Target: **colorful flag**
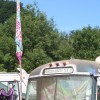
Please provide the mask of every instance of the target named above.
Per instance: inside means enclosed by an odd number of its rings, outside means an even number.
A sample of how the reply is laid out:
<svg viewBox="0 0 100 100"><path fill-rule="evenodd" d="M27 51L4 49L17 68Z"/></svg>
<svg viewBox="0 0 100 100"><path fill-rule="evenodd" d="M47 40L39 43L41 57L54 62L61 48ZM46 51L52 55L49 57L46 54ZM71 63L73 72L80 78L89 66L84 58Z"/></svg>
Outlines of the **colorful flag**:
<svg viewBox="0 0 100 100"><path fill-rule="evenodd" d="M21 63L22 57L23 46L22 45L22 34L21 27L20 14L20 2L21 1L17 0L16 14L16 34L15 38L16 46L16 54L19 64Z"/></svg>

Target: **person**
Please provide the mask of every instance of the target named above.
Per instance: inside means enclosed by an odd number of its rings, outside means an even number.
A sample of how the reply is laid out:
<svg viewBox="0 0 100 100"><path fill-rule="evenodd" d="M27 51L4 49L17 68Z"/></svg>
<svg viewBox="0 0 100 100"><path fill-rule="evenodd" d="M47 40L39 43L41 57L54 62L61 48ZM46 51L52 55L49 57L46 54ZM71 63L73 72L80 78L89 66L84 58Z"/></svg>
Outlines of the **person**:
<svg viewBox="0 0 100 100"><path fill-rule="evenodd" d="M13 100L17 100L18 95L17 94L15 89L13 95Z"/></svg>

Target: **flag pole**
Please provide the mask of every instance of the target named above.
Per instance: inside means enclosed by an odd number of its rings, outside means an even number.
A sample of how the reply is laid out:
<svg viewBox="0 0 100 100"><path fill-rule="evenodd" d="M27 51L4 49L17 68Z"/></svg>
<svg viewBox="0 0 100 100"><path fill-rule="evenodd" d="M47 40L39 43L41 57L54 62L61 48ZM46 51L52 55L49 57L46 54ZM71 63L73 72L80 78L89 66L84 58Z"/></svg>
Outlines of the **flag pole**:
<svg viewBox="0 0 100 100"><path fill-rule="evenodd" d="M17 57L20 69L20 100L22 100L22 53L23 49L22 42L22 34L21 27L20 14L20 0L16 0L16 4L17 2L16 7L16 34L15 38L16 46L16 57Z"/></svg>
<svg viewBox="0 0 100 100"><path fill-rule="evenodd" d="M19 65L20 69L20 100L22 100L22 65L21 61Z"/></svg>

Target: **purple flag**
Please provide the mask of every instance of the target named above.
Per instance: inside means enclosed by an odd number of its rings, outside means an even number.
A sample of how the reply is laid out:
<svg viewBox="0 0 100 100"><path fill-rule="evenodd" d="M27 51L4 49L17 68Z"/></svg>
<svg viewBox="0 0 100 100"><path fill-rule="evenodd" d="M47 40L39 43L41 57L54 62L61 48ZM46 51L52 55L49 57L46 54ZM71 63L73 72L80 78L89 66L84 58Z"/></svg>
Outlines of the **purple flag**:
<svg viewBox="0 0 100 100"><path fill-rule="evenodd" d="M22 57L22 52L23 48L22 43L22 34L21 27L20 14L20 2L21 1L17 0L16 14L16 34L15 38L16 46L16 54L19 64L21 63Z"/></svg>

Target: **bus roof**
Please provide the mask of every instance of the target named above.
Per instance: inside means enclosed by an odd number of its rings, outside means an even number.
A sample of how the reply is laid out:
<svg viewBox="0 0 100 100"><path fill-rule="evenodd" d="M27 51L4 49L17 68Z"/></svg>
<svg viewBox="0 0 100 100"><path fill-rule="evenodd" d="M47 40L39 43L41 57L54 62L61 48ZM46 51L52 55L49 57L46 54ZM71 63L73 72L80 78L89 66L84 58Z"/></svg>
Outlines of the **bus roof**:
<svg viewBox="0 0 100 100"><path fill-rule="evenodd" d="M3 81L20 81L20 77L19 73L12 73L0 72L0 82Z"/></svg>
<svg viewBox="0 0 100 100"><path fill-rule="evenodd" d="M3 81L20 81L20 72L20 68L17 68L17 69L19 72L0 72L0 82ZM26 82L24 83L27 84L27 80L29 76L29 75L23 68L22 71L22 80Z"/></svg>
<svg viewBox="0 0 100 100"><path fill-rule="evenodd" d="M70 59L72 60L67 60L57 61L49 63L43 65L38 67L31 72L30 77L36 75L40 75L40 71L41 72L43 68L50 68L50 64L55 64L55 67L57 67L56 64L59 63L57 64L61 63L65 64L63 63L72 64L76 65L77 72L93 72L91 71L95 72L93 71L97 72L98 70L99 68L100 70L100 63L95 62L95 61L86 60L74 59Z"/></svg>

